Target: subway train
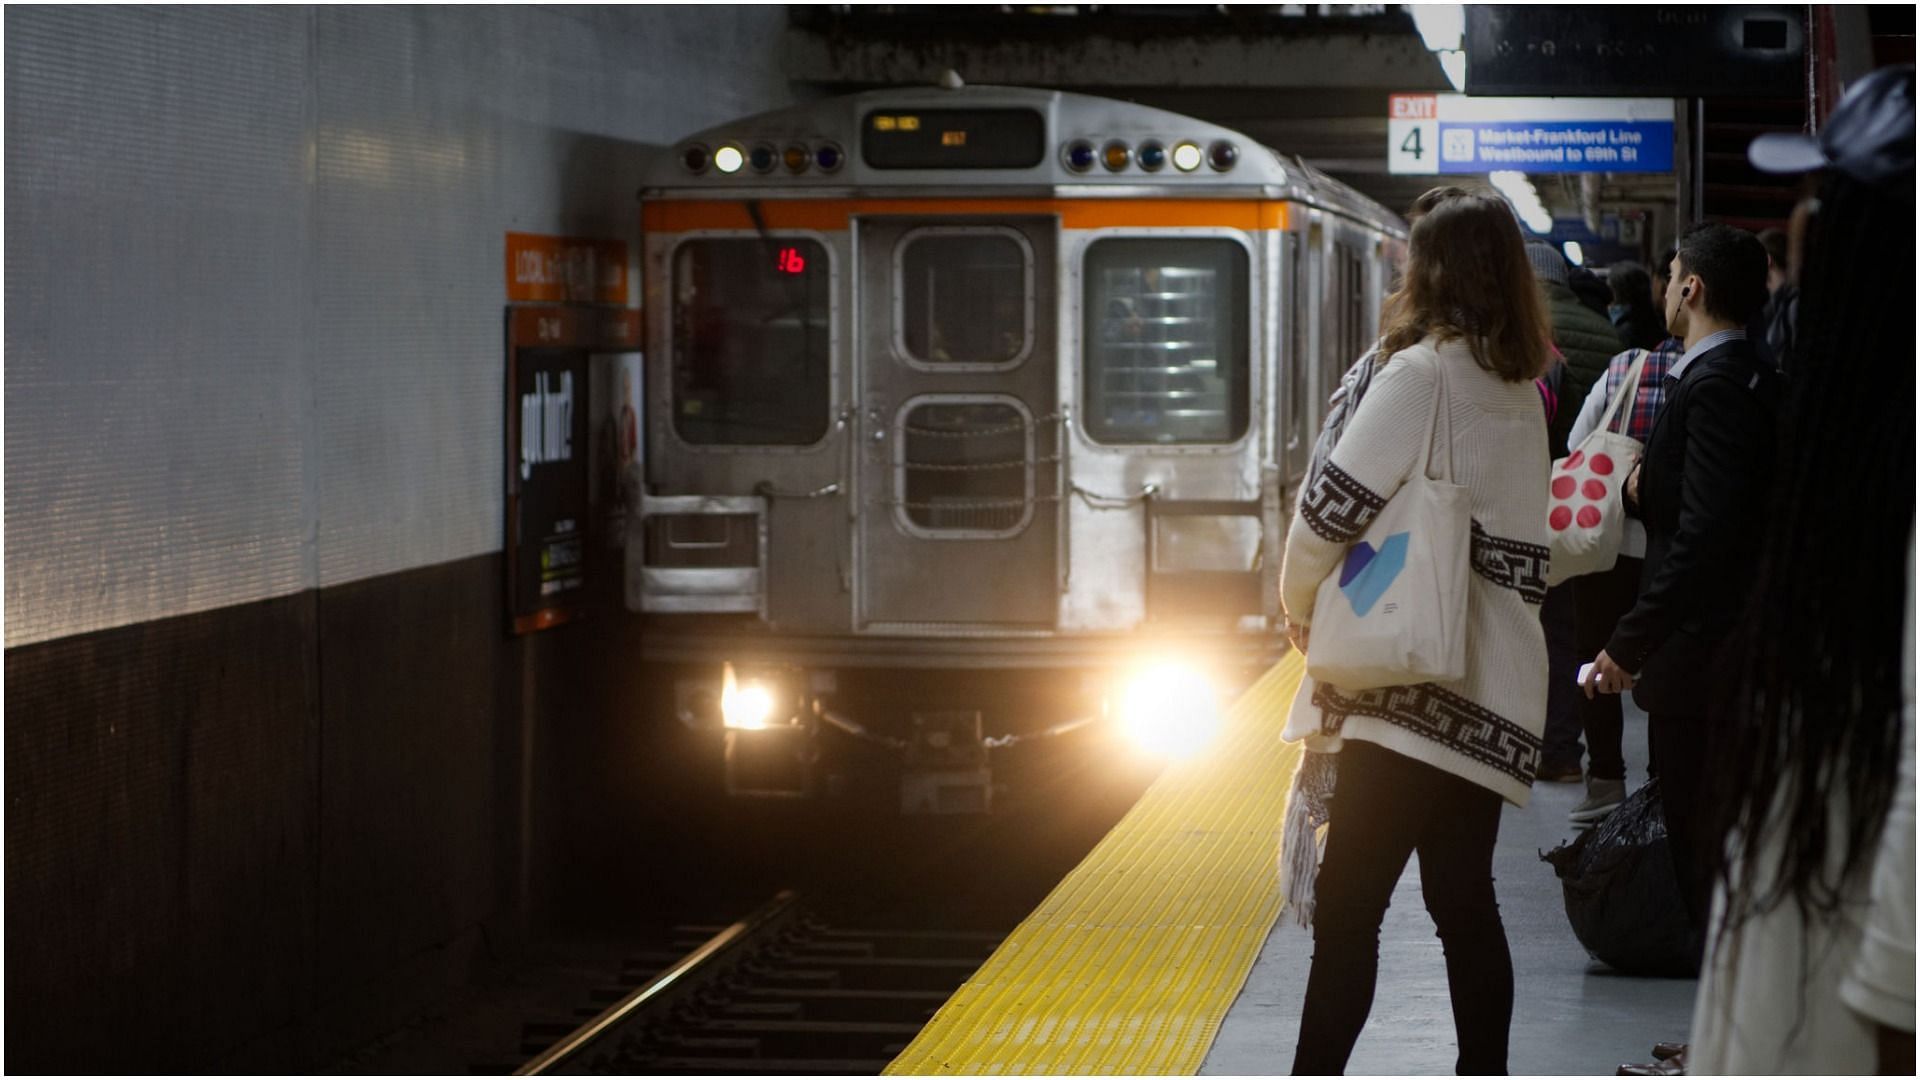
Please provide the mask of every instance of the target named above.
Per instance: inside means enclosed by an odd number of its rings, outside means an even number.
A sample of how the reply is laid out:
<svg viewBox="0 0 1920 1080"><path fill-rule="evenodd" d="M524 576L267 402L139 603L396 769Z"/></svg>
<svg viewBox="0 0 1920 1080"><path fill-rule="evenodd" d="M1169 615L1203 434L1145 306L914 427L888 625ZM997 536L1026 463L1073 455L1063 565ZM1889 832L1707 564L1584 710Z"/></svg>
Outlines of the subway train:
<svg viewBox="0 0 1920 1080"><path fill-rule="evenodd" d="M1138 104L1047 90L962 85L950 74L941 85L860 93L762 114L705 130L650 155L640 191L646 358L643 460L630 478L625 604L643 615L643 660L672 667L673 707L686 724L725 730L731 791L798 794L816 790L821 741L846 736L901 753L903 810L983 810L991 800L989 752L1102 720L1170 753L1201 737L1232 682L1281 655L1277 578L1287 519L1330 391L1371 339L1407 235L1400 217L1307 165L1222 126Z"/></svg>

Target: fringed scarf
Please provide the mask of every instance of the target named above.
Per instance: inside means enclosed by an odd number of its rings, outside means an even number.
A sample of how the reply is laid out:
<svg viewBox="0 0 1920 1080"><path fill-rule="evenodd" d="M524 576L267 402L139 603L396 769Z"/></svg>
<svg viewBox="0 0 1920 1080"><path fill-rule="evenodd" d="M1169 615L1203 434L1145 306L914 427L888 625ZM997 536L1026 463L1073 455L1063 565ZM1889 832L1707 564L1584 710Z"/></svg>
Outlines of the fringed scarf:
<svg viewBox="0 0 1920 1080"><path fill-rule="evenodd" d="M1306 750L1284 810L1279 861L1279 884L1287 907L1301 926L1311 926L1315 903L1314 886L1336 781L1340 721L1323 717L1320 726L1321 748ZM1377 346L1366 353L1347 372L1329 401L1328 413L1314 446L1301 490L1308 490L1322 473L1351 416L1385 357L1380 356ZM1303 689L1293 708L1311 707L1303 676Z"/></svg>

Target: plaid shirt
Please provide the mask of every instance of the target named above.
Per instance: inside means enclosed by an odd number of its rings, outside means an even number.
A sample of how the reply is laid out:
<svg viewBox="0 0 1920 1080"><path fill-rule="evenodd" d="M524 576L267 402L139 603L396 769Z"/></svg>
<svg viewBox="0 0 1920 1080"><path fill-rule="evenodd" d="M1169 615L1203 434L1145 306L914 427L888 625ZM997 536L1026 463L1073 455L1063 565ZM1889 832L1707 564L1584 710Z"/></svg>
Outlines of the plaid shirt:
<svg viewBox="0 0 1920 1080"><path fill-rule="evenodd" d="M1656 415L1665 402L1668 390L1665 378L1684 352L1682 340L1676 337L1668 337L1649 353L1627 421L1623 429L1615 420L1616 430L1644 444L1649 435ZM1636 350L1630 349L1613 356L1605 376L1605 400L1610 400L1617 392L1631 366Z"/></svg>

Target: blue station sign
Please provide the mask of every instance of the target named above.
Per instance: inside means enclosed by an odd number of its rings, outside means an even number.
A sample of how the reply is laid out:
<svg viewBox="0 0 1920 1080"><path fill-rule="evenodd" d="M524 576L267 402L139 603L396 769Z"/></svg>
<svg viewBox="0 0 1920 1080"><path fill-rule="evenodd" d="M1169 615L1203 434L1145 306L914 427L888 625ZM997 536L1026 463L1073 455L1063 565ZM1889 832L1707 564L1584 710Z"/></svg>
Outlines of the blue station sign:
<svg viewBox="0 0 1920 1080"><path fill-rule="evenodd" d="M1474 98L1459 95L1394 95L1390 120L1389 170L1396 173L1481 174L1502 169L1536 173L1626 172L1668 173L1674 168L1674 103L1669 99Z"/></svg>

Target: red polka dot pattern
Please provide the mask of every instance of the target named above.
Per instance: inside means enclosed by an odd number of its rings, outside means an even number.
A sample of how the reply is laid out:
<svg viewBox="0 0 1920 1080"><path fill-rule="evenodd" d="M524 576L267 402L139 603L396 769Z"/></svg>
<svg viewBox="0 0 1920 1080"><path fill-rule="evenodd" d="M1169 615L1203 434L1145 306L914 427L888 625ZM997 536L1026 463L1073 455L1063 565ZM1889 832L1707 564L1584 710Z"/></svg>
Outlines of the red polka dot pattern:
<svg viewBox="0 0 1920 1080"><path fill-rule="evenodd" d="M1576 520L1580 527L1587 529L1595 528L1601 523L1603 515L1597 507L1590 505L1581 508L1576 515Z"/></svg>
<svg viewBox="0 0 1920 1080"><path fill-rule="evenodd" d="M1573 495L1577 485L1574 476L1562 476L1554 479L1551 485L1551 494L1558 499L1566 499Z"/></svg>
<svg viewBox="0 0 1920 1080"><path fill-rule="evenodd" d="M1586 498L1597 502L1604 499L1608 492L1607 484L1597 479L1588 479L1581 486L1581 492Z"/></svg>
<svg viewBox="0 0 1920 1080"><path fill-rule="evenodd" d="M1572 521L1573 515L1571 509L1565 506L1555 506L1549 514L1549 525L1555 531L1564 531Z"/></svg>
<svg viewBox="0 0 1920 1080"><path fill-rule="evenodd" d="M1571 470L1577 468L1585 459L1584 451L1574 450L1566 461L1566 469Z"/></svg>
<svg viewBox="0 0 1920 1080"><path fill-rule="evenodd" d="M1614 469L1614 463L1610 456L1603 454L1596 454L1591 461L1591 468L1594 473L1601 476L1610 475Z"/></svg>

